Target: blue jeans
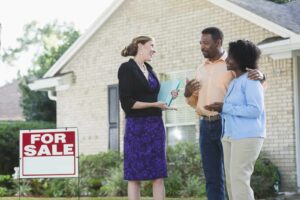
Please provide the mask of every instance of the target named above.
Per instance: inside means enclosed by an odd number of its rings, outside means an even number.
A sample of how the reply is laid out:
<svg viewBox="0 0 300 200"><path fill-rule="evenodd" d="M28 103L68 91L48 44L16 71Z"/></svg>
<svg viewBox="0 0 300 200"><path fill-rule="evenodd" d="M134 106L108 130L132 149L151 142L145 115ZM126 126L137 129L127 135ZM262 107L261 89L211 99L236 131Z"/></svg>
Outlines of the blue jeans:
<svg viewBox="0 0 300 200"><path fill-rule="evenodd" d="M201 154L204 173L206 181L206 191L208 200L225 200L224 174L223 154L223 150L221 141L222 131L222 121L221 120L211 121L200 120L200 150Z"/></svg>

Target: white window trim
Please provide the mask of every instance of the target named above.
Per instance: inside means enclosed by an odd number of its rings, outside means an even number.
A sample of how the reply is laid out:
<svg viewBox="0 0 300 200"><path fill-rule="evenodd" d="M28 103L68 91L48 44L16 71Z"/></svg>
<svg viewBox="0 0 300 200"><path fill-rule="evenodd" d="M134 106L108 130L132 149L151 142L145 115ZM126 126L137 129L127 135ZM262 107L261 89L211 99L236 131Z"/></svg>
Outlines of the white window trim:
<svg viewBox="0 0 300 200"><path fill-rule="evenodd" d="M292 51L300 49L300 37L294 37L294 38L277 41L271 43L259 45L258 47L262 50L262 54L265 55L270 55L271 58L275 60L282 59L292 58Z"/></svg>
<svg viewBox="0 0 300 200"><path fill-rule="evenodd" d="M294 95L294 105L295 125L295 129L296 149L296 160L297 180L297 186L299 190L300 188L300 115L300 109L299 105L300 101L299 96L299 89L300 89L299 85L300 81L298 76L299 72L300 63L297 63L297 57L300 57L300 51L296 51L294 52L293 53L293 71Z"/></svg>
<svg viewBox="0 0 300 200"><path fill-rule="evenodd" d="M47 91L51 90L60 91L68 89L75 81L75 76L73 72L69 72L71 73L66 73L66 74L55 77L40 79L37 80L32 83L28 84L29 88L34 91Z"/></svg>
<svg viewBox="0 0 300 200"><path fill-rule="evenodd" d="M188 122L184 123L173 123L165 124L165 127L168 128L172 127L187 126L196 125L196 123L192 122Z"/></svg>

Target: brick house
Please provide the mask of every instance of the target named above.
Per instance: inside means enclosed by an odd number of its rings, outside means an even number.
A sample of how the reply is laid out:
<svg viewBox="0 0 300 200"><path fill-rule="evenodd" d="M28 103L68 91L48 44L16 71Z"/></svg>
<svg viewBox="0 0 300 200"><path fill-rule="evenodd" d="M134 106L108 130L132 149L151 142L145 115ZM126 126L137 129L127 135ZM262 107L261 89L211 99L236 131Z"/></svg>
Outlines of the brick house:
<svg viewBox="0 0 300 200"><path fill-rule="evenodd" d="M1 87L0 88L0 97L1 95L0 102L0 121L15 121L19 120L24 121L25 119L23 115L23 111L20 105L20 102L21 94L18 87L19 82L18 81L14 81L11 83L9 83Z"/></svg>
<svg viewBox="0 0 300 200"><path fill-rule="evenodd" d="M267 76L268 88L266 92L267 128L267 138L264 145L263 150L279 168L282 178L283 190L293 190L300 186L300 133L299 120L300 42L300 23L295 16L299 19L300 7L300 1L295 1L281 5L263 0L258 0L254 3L246 0L184 0L180 1L170 0L114 0L111 5L96 21L53 66L45 75L43 79L37 80L29 86L34 90L44 90L48 91L50 99L57 101L57 127L78 127L80 135L80 148L82 153L91 154L110 149L122 150L122 144L124 121L124 115L119 106L117 84L117 72L119 65L128 59L120 56L121 49L130 42L133 37L140 35L152 35L156 40L156 47L157 53L151 63L161 80L176 79L185 79L185 77L193 77L194 70L203 60L199 46L199 42L202 29L209 26L217 26L222 29L225 35L224 49L230 41L245 38L257 43L264 52L260 64L261 69ZM198 119L193 110L186 105L182 93L174 103L179 108L177 112L168 111L164 115L168 144L172 145L181 140L197 141L199 128Z"/></svg>

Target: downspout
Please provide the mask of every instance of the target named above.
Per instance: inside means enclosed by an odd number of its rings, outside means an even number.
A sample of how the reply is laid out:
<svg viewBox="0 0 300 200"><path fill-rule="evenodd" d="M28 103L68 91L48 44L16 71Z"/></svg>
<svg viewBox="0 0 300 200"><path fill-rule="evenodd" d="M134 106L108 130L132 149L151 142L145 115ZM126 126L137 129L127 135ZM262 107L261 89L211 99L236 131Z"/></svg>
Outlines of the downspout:
<svg viewBox="0 0 300 200"><path fill-rule="evenodd" d="M54 90L48 90L48 95L49 99L53 101L57 101L56 91Z"/></svg>

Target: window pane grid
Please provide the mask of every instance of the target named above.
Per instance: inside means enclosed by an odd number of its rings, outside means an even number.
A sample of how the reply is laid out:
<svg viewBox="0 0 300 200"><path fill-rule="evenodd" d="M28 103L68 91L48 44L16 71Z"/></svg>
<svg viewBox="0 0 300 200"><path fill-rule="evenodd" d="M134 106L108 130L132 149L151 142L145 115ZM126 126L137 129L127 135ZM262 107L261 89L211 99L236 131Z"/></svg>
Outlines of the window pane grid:
<svg viewBox="0 0 300 200"><path fill-rule="evenodd" d="M180 91L179 96L173 101L171 106L177 108L177 111L172 111L172 110L164 112L164 120L166 128L168 145L174 145L181 141L185 141L196 142L196 129L195 118L196 114L194 110L187 104L184 95L183 96L185 86L186 78L190 79L194 78L193 76L195 70L188 70L186 71L173 72L166 74L161 74L161 81L176 80L180 80L181 82L179 89Z"/></svg>

